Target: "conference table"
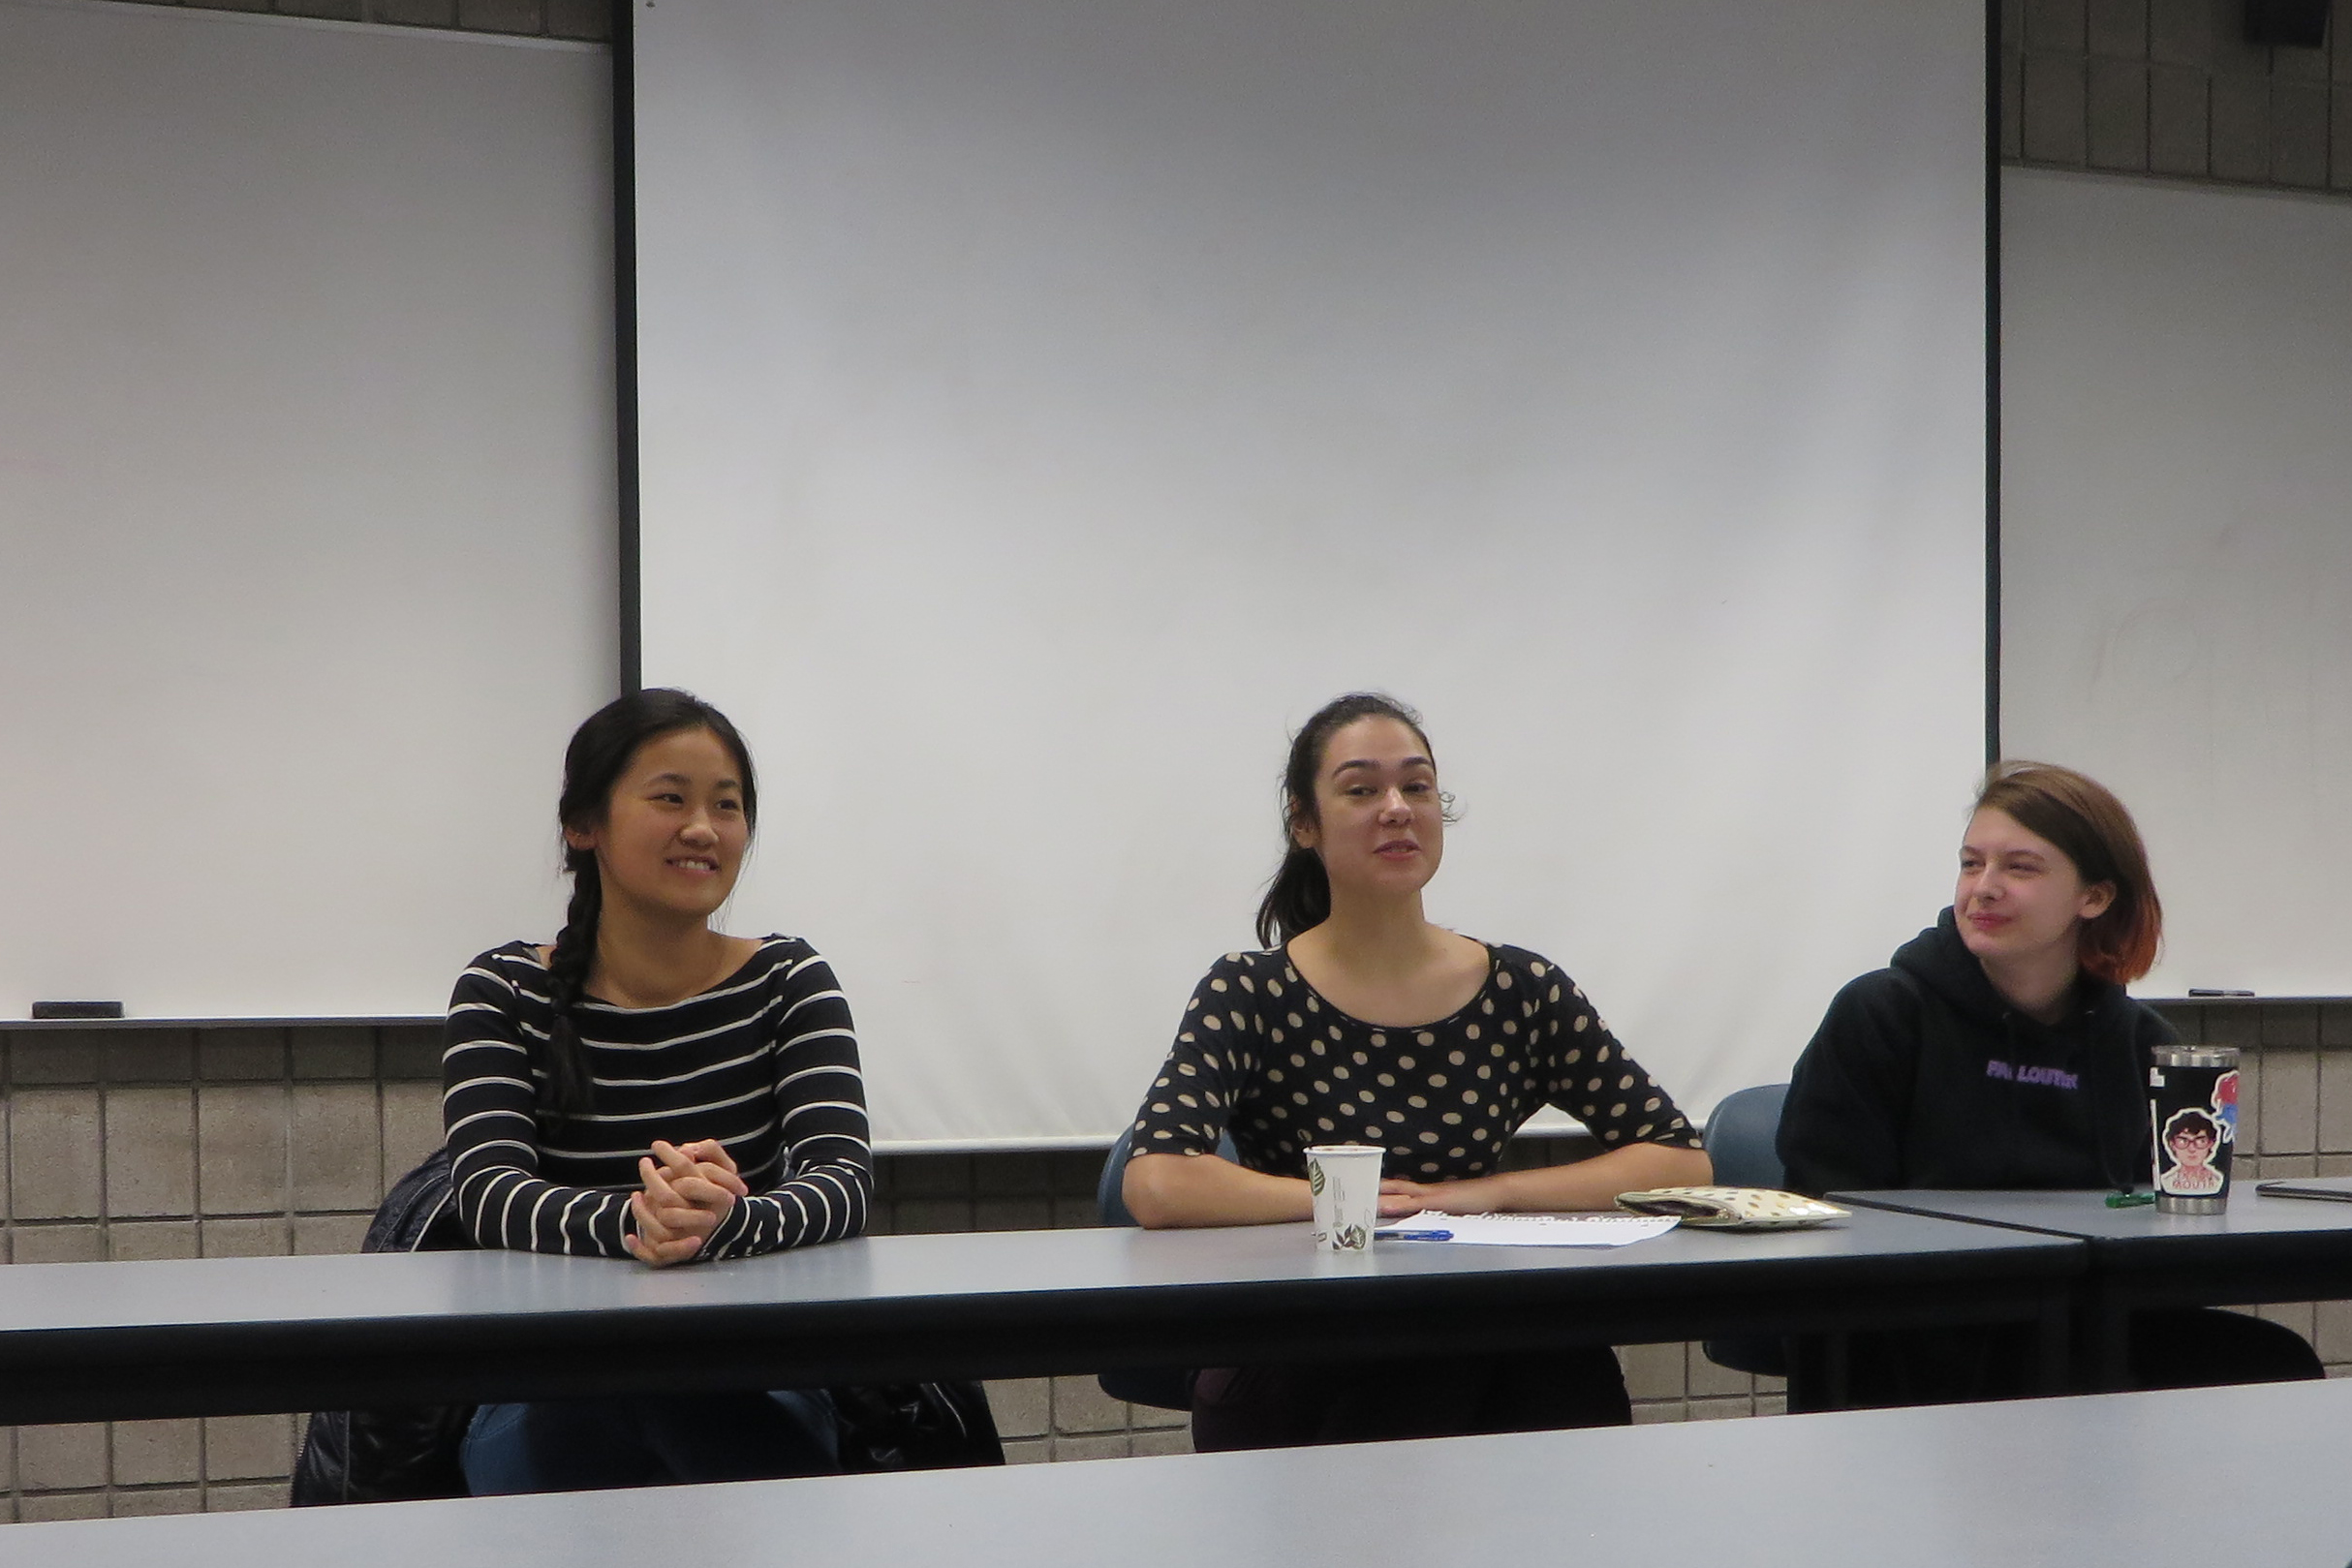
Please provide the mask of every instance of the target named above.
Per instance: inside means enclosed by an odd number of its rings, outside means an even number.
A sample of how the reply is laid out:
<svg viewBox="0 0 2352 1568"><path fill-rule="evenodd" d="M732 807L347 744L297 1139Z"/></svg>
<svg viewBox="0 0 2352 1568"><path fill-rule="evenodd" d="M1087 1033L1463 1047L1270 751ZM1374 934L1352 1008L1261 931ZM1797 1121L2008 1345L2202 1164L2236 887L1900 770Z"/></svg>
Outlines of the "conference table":
<svg viewBox="0 0 2352 1568"><path fill-rule="evenodd" d="M1565 1249L1383 1242L1360 1256L1317 1253L1304 1224L1155 1232L1119 1228L874 1237L723 1264L653 1271L633 1263L495 1251L27 1265L0 1269L0 1425L548 1398L676 1389L798 1386L1421 1354L1990 1321L2032 1322L2055 1389L2086 1248L2062 1237L1865 1208L1826 1229L1755 1234L1683 1229L1615 1249Z"/></svg>
<svg viewBox="0 0 2352 1568"><path fill-rule="evenodd" d="M428 1561L440 1568L634 1568L675 1560L727 1564L788 1560L843 1568L1091 1568L1109 1559L1136 1568L1296 1568L1297 1564L1712 1562L1799 1568L1956 1568L2063 1563L2069 1568L2205 1568L2233 1563L2337 1568L2352 1557L2352 1507L2342 1478L2352 1448L2352 1382L2317 1382L1121 1460L353 1507L11 1525L0 1529L0 1561L107 1568L249 1568L261 1562L384 1568Z"/></svg>
<svg viewBox="0 0 2352 1568"><path fill-rule="evenodd" d="M2244 1186L2233 1189L2221 1214L2168 1214L2150 1205L2109 1208L2104 1190L2009 1191L1909 1190L1833 1193L1834 1201L1869 1210L1945 1218L2082 1242L2089 1249L2088 1268L2076 1286L2077 1354L2095 1388L2127 1387L2128 1317L2143 1308L2246 1305L2352 1297L2352 1204L2265 1196Z"/></svg>

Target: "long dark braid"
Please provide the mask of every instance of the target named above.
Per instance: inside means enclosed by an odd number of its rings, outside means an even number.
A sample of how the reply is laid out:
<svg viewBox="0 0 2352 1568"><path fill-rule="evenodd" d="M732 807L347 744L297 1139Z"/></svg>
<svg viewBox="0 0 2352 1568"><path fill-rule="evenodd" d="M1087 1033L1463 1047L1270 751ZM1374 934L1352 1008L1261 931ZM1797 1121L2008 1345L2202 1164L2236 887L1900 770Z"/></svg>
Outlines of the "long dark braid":
<svg viewBox="0 0 2352 1568"><path fill-rule="evenodd" d="M593 1108L593 1083L573 1011L584 995L596 952L602 903L601 876L593 851L565 847L565 869L573 880L564 925L553 945L548 964L553 1016L546 1059L546 1073L539 1088L542 1123L551 1124Z"/></svg>
<svg viewBox="0 0 2352 1568"><path fill-rule="evenodd" d="M1293 831L1299 823L1316 823L1315 785L1326 748L1337 731L1363 718L1390 718L1411 729L1435 761L1419 715L1399 700L1379 692L1352 692L1335 698L1312 716L1293 738L1283 780L1284 854L1265 895L1256 917L1256 936L1262 946L1274 947L1328 919L1331 911L1330 880L1318 851L1297 844Z"/></svg>
<svg viewBox="0 0 2352 1568"><path fill-rule="evenodd" d="M564 830L585 830L604 820L614 790L639 750L652 740L682 730L706 727L727 747L738 767L745 825L757 824L757 784L748 751L734 725L718 709L682 691L658 687L624 695L598 711L580 725L568 745L558 816ZM538 1083L539 1117L543 1130L593 1109L594 1083L576 1020L596 957L603 900L601 878L594 852L563 845L563 865L573 883L565 921L548 959L553 1022Z"/></svg>

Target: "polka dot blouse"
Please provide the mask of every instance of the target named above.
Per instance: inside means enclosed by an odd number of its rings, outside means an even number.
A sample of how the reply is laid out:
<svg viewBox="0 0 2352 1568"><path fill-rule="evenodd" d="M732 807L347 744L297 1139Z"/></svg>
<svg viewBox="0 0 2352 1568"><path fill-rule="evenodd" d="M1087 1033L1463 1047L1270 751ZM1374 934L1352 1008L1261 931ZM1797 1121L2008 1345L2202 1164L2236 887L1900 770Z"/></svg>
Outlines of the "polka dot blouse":
<svg viewBox="0 0 2352 1568"><path fill-rule="evenodd" d="M1582 993L1556 966L1527 950L1492 944L1487 984L1455 1015L1421 1027L1376 1027L1340 1012L1306 984L1282 951L1228 954L1199 982L1176 1041L1134 1123L1131 1153L1214 1153L1221 1132L1230 1132L1242 1165L1270 1174L1304 1177L1304 1148L1323 1142L1372 1142L1387 1149L1386 1174L1435 1182L1477 1177L1498 1168L1504 1146L1521 1123L1547 1102L1577 1118L1609 1147L1643 1141L1696 1149L1700 1139L1662 1089L1624 1051Z"/></svg>

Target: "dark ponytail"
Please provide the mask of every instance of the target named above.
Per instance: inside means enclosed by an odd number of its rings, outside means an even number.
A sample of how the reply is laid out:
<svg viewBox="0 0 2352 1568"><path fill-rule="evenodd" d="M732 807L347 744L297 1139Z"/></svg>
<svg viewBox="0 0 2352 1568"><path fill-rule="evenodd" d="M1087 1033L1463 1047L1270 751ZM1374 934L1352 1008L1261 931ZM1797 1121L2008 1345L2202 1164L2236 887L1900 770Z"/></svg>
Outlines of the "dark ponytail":
<svg viewBox="0 0 2352 1568"><path fill-rule="evenodd" d="M1391 696L1376 692L1353 692L1336 698L1313 715L1293 737L1283 780L1284 854L1261 903L1256 919L1256 937L1263 947L1276 947L1329 918L1331 907L1330 882L1319 852L1297 844L1294 832L1297 825L1317 823L1315 785L1331 737L1348 724L1366 718L1388 718L1408 726L1435 761L1419 714Z"/></svg>
<svg viewBox="0 0 2352 1568"><path fill-rule="evenodd" d="M584 830L600 824L608 813L612 794L638 751L648 742L684 729L708 728L730 753L739 771L746 827L757 823L757 784L747 749L733 724L717 709L682 691L651 688L617 698L580 724L568 746L558 815L562 830ZM596 958L603 899L596 853L564 843L563 867L573 882L564 926L555 939L548 963L553 1019L538 1083L539 1117L543 1129L593 1109L593 1081L575 1018Z"/></svg>

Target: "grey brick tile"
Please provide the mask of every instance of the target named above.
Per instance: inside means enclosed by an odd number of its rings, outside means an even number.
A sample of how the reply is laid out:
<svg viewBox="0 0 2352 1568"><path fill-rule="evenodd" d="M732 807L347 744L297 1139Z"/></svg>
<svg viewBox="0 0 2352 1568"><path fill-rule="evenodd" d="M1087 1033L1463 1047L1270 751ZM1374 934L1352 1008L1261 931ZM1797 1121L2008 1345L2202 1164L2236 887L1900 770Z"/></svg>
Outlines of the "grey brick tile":
<svg viewBox="0 0 2352 1568"><path fill-rule="evenodd" d="M1051 1439L1053 1458L1056 1462L1130 1457L1131 1448L1130 1435L1123 1431L1117 1433L1078 1436L1057 1436Z"/></svg>
<svg viewBox="0 0 2352 1568"><path fill-rule="evenodd" d="M2148 0L2089 0L2086 32L2086 47L2094 56L2145 61L2148 51Z"/></svg>
<svg viewBox="0 0 2352 1568"><path fill-rule="evenodd" d="M2324 1051L2318 1054L2319 1077L2318 1149L2324 1152L2352 1153L2352 1054Z"/></svg>
<svg viewBox="0 0 2352 1568"><path fill-rule="evenodd" d="M2270 177L2279 185L2321 190L2328 185L2331 125L2330 90L2326 82L2274 81L2271 108L2272 156ZM2303 1005L2294 1010L2313 1015L2313 1032L2316 1036L2316 1006Z"/></svg>
<svg viewBox="0 0 2352 1568"><path fill-rule="evenodd" d="M291 1031L291 1062L293 1076L298 1080L364 1080L372 1083L377 1075L375 1030L371 1028L344 1026L313 1026Z"/></svg>
<svg viewBox="0 0 2352 1568"><path fill-rule="evenodd" d="M2203 177L2210 169L2210 82L2205 73L2188 67L2151 66L2150 76L2150 171L2180 176ZM2207 1037L2211 1039L2213 1019L2227 1009L2207 1009Z"/></svg>
<svg viewBox="0 0 2352 1568"><path fill-rule="evenodd" d="M354 1254L359 1251L371 1216L366 1214L296 1214L293 1220L293 1250L297 1255Z"/></svg>
<svg viewBox="0 0 2352 1568"><path fill-rule="evenodd" d="M540 0L459 0L457 24L462 30L512 34L539 34L544 29L544 15Z"/></svg>
<svg viewBox="0 0 2352 1568"><path fill-rule="evenodd" d="M291 1112L288 1091L282 1083L205 1084L198 1091L199 1192L203 1213L215 1214L281 1213L289 1206L290 1127Z"/></svg>
<svg viewBox="0 0 2352 1568"><path fill-rule="evenodd" d="M437 1027L393 1026L378 1030L378 1052L381 1076L387 1080L429 1080L438 1086L442 1076L442 1030Z"/></svg>
<svg viewBox="0 0 2352 1568"><path fill-rule="evenodd" d="M1682 1399L1687 1391L1686 1346L1681 1342L1620 1346L1616 1348L1629 1393L1635 1400Z"/></svg>
<svg viewBox="0 0 2352 1568"><path fill-rule="evenodd" d="M1057 1433L1087 1434L1127 1430L1131 1426L1127 1402L1106 1396L1097 1379L1091 1375L1059 1376L1052 1379L1053 1425Z"/></svg>
<svg viewBox="0 0 2352 1568"><path fill-rule="evenodd" d="M294 1207L307 1211L372 1209L383 1195L382 1117L374 1083L303 1084L293 1089L292 1166Z"/></svg>
<svg viewBox="0 0 2352 1568"><path fill-rule="evenodd" d="M104 1491L80 1491L23 1495L17 1500L16 1517L20 1522L94 1520L108 1518L108 1499Z"/></svg>
<svg viewBox="0 0 2352 1568"><path fill-rule="evenodd" d="M2260 1148L2263 1154L2310 1153L2318 1147L2318 1057L2311 1051L2265 1051L2263 1055Z"/></svg>
<svg viewBox="0 0 2352 1568"><path fill-rule="evenodd" d="M169 1485L201 1481L202 1472L201 1422L194 1419L115 1423L111 1434L112 1473L116 1486Z"/></svg>
<svg viewBox="0 0 2352 1568"><path fill-rule="evenodd" d="M612 35L612 0L545 0L545 29L551 37L588 41L607 41Z"/></svg>
<svg viewBox="0 0 2352 1568"><path fill-rule="evenodd" d="M282 1414L203 1418L204 1472L208 1482L285 1477L291 1473L294 1449L294 1417Z"/></svg>
<svg viewBox="0 0 2352 1568"><path fill-rule="evenodd" d="M108 1482L108 1430L104 1423L30 1426L17 1429L17 1465L19 1486L26 1491L103 1487Z"/></svg>
<svg viewBox="0 0 2352 1568"><path fill-rule="evenodd" d="M130 1085L190 1082L194 1074L194 1031L136 1030L106 1032L103 1070L108 1083Z"/></svg>
<svg viewBox="0 0 2352 1568"><path fill-rule="evenodd" d="M2271 162L2269 116L2270 84L2266 77L2216 75L2212 82L2211 172L2217 179L2255 183L2268 180Z"/></svg>
<svg viewBox="0 0 2352 1568"><path fill-rule="evenodd" d="M271 1256L286 1255L291 1251L288 1221L282 1216L238 1218L204 1218L200 1225L201 1255L206 1257Z"/></svg>
<svg viewBox="0 0 2352 1568"><path fill-rule="evenodd" d="M1689 1401L1689 1420L1696 1421L1744 1418L1753 1415L1752 1399L1746 1397L1732 1399L1694 1399Z"/></svg>
<svg viewBox="0 0 2352 1568"><path fill-rule="evenodd" d="M108 1517L117 1518L167 1516L198 1513L203 1510L203 1496L201 1487L165 1487L113 1491Z"/></svg>
<svg viewBox="0 0 2352 1568"><path fill-rule="evenodd" d="M882 1163L885 1168L882 1174L892 1198L968 1198L975 1190L973 1156L957 1154L902 1154L887 1157Z"/></svg>
<svg viewBox="0 0 2352 1568"><path fill-rule="evenodd" d="M1007 1440L1046 1435L1051 1430L1051 1380L1044 1378L993 1380L984 1387L1000 1435Z"/></svg>
<svg viewBox="0 0 2352 1568"><path fill-rule="evenodd" d="M2080 54L2086 49L2086 0L2027 0L2024 9L2024 45L2028 50Z"/></svg>
<svg viewBox="0 0 2352 1568"><path fill-rule="evenodd" d="M105 1236L107 1255L111 1261L143 1261L194 1258L201 1254L197 1221L190 1219L160 1220L108 1222Z"/></svg>
<svg viewBox="0 0 2352 1568"><path fill-rule="evenodd" d="M103 1032L60 1031L15 1031L9 1039L11 1084L17 1088L51 1085L92 1085L102 1078Z"/></svg>
<svg viewBox="0 0 2352 1568"><path fill-rule="evenodd" d="M198 1076L207 1081L281 1081L288 1074L287 1031L280 1029L223 1029L198 1031Z"/></svg>
<svg viewBox="0 0 2352 1568"><path fill-rule="evenodd" d="M368 1205L381 1201L381 1192L440 1147L443 1139L440 1083L434 1082L386 1082L381 1090L383 1186Z"/></svg>
<svg viewBox="0 0 2352 1568"><path fill-rule="evenodd" d="M1050 1195L1053 1189L1051 1161L1043 1153L1010 1153L975 1155L973 1159L973 1190L979 1195L989 1197L1026 1197Z"/></svg>
<svg viewBox="0 0 2352 1568"><path fill-rule="evenodd" d="M2147 68L2143 63L2092 59L2089 71L2087 159L2091 168L2128 171L2144 171L2148 164L2149 93Z"/></svg>
<svg viewBox="0 0 2352 1568"><path fill-rule="evenodd" d="M2244 9L2238 0L2150 0L2149 28L2151 57L2159 62L2202 67L2211 70L2268 73L2267 51L2244 42L2240 22Z"/></svg>
<svg viewBox="0 0 2352 1568"><path fill-rule="evenodd" d="M94 1088L19 1090L10 1097L10 1198L15 1218L96 1217L103 1212L100 1091Z"/></svg>
<svg viewBox="0 0 2352 1568"><path fill-rule="evenodd" d="M2307 1050L2317 1046L2318 1040L2319 1008L2313 1003L2267 1002L2258 1007L2261 1044L2266 1048L2296 1048Z"/></svg>
<svg viewBox="0 0 2352 1568"><path fill-rule="evenodd" d="M194 1098L190 1089L178 1087L133 1087L106 1091L104 1121L107 1214L110 1216L127 1217L193 1214L196 1210Z"/></svg>
<svg viewBox="0 0 2352 1568"><path fill-rule="evenodd" d="M970 1231L973 1227L973 1205L970 1199L901 1198L895 1203L897 1234L924 1234Z"/></svg>
<svg viewBox="0 0 2352 1568"><path fill-rule="evenodd" d="M105 1235L96 1223L18 1225L13 1234L11 1255L13 1262L19 1265L106 1261L107 1256Z"/></svg>
<svg viewBox="0 0 2352 1568"><path fill-rule="evenodd" d="M1025 1198L981 1197L973 1203L973 1221L975 1228L983 1231L1020 1231L1053 1228L1053 1200L1046 1196Z"/></svg>
<svg viewBox="0 0 2352 1568"><path fill-rule="evenodd" d="M372 20L385 24L450 28L457 24L456 0L373 0Z"/></svg>

